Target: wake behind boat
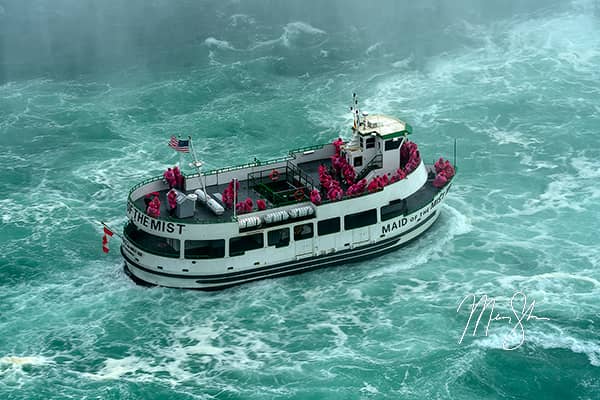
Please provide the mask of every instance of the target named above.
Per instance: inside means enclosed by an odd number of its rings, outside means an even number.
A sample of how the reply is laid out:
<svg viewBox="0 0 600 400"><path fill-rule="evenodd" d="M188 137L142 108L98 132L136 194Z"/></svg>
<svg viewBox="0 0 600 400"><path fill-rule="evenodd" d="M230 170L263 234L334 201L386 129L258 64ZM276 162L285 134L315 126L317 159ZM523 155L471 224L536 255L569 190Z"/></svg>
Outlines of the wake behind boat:
<svg viewBox="0 0 600 400"><path fill-rule="evenodd" d="M351 108L354 120L351 140L347 142L337 139L332 143L293 150L283 158L203 172L189 141L174 139L170 146L180 151L191 151L198 173L184 176L177 168L167 170L164 175L143 181L130 190L127 206L128 222L124 229L121 249L127 273L139 283L179 288L218 289L260 279L280 276L368 258L394 250L419 236L435 223L454 176L454 166L440 158L434 165L425 165L416 144L407 138L413 133L410 124L391 117L359 112L356 97Z"/></svg>

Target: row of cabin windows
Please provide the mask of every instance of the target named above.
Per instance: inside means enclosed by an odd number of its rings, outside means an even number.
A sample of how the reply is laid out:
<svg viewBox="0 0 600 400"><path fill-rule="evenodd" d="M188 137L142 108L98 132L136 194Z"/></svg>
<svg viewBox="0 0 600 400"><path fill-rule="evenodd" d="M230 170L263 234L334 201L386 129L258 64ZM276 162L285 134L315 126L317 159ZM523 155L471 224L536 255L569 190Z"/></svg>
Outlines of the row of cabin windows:
<svg viewBox="0 0 600 400"><path fill-rule="evenodd" d="M174 258L179 258L180 240L156 236L139 229L131 223L125 227L126 236L141 249L149 253ZM208 259L225 257L225 239L216 240L186 240L184 247L184 258L189 259ZM235 256L242 255L247 251L264 248L264 237L263 232L229 239L229 256ZM368 210L344 216L344 230L351 230L372 225L377 223L377 209ZM267 232L267 245L277 248L290 246L290 227L271 230ZM380 208L382 222L406 214L406 203L402 200L393 202ZM317 222L317 236L324 236L340 232L341 228L341 217L328 218ZM312 222L295 226L293 231L294 241L300 241L314 237L314 225Z"/></svg>
<svg viewBox="0 0 600 400"><path fill-rule="evenodd" d="M167 238L151 234L139 228L133 223L129 221L124 230L125 237L140 249L148 253L171 258L179 258L180 252L180 240L178 239Z"/></svg>
<svg viewBox="0 0 600 400"><path fill-rule="evenodd" d="M236 256L244 254L247 251L263 248L264 246L264 236L262 232L255 234L249 235L232 238L229 239L229 256Z"/></svg>
<svg viewBox="0 0 600 400"><path fill-rule="evenodd" d="M384 144L385 151L394 150L398 149L402 142L399 137L384 141L386 142ZM374 148L375 146L375 137L368 137L365 139L362 137L360 137L360 147L365 149Z"/></svg>
<svg viewBox="0 0 600 400"><path fill-rule="evenodd" d="M230 256L235 256L244 254L247 251L262 248L264 247L263 238L263 233L255 233L257 234L243 236L230 239L230 248L229 252ZM289 246L290 242L290 227L275 229L267 232L267 242L268 246L275 246L276 248ZM309 223L294 226L294 241L300 241L314 237L313 222Z"/></svg>
<svg viewBox="0 0 600 400"><path fill-rule="evenodd" d="M263 236L261 232L257 234L230 239L230 256L239 255L243 254L247 250L259 249L263 247ZM377 223L377 209L372 209L344 216L344 230L351 230L373 225ZM267 232L267 245L277 247L287 247L290 243L290 228L285 228L275 229ZM406 212L406 206L404 201L398 200L380 208L381 220L384 221L404 215ZM341 217L335 217L330 219L322 220L317 222L317 232L318 236L324 236L340 232L341 228ZM314 237L313 222L294 226L294 241L299 241ZM232 248L232 241L238 247L238 242L247 244L243 251L241 247Z"/></svg>
<svg viewBox="0 0 600 400"><path fill-rule="evenodd" d="M185 250L185 258L223 258L225 253L224 246L224 240L213 240L211 241L186 241ZM235 256L242 255L247 251L264 248L264 238L263 233L257 233L255 234L242 236L229 239L229 256ZM348 215L344 217L344 225L346 230L350 230L375 224L377 221L377 213L376 209L370 210ZM289 246L291 237L290 234L290 227L275 229L267 232L267 245L277 248ZM323 236L340 232L341 228L341 221L340 217L335 217L317 222L317 232L319 236ZM314 223L309 223L296 225L293 232L294 236L294 241L300 241L314 237Z"/></svg>
<svg viewBox="0 0 600 400"><path fill-rule="evenodd" d="M385 151L397 150L400 146L402 142L399 138L395 138L385 141L384 145ZM361 148L366 148L366 149L375 147L375 137L368 137L366 140L360 137L360 144ZM363 166L363 156L357 156L353 158L353 165L355 168Z"/></svg>
<svg viewBox="0 0 600 400"><path fill-rule="evenodd" d="M402 142L401 142L400 138L393 138L395 139L386 140L384 143L384 147L385 151L395 150L399 148ZM375 147L375 139L373 138L367 138L365 142L363 144L363 138L361 138L360 141L360 146L366 149L373 148Z"/></svg>

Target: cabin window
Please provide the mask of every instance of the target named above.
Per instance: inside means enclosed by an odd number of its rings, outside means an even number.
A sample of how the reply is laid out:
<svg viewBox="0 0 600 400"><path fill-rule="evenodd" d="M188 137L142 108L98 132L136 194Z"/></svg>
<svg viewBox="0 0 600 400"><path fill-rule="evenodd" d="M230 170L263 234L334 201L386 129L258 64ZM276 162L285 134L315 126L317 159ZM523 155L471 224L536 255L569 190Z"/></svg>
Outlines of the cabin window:
<svg viewBox="0 0 600 400"><path fill-rule="evenodd" d="M350 214L344 217L344 226L345 230L349 230L359 228L377 223L377 211L378 210L374 209L369 210L353 214Z"/></svg>
<svg viewBox="0 0 600 400"><path fill-rule="evenodd" d="M288 246L290 242L290 228L283 228L269 231L267 235L268 237L268 246L283 247Z"/></svg>
<svg viewBox="0 0 600 400"><path fill-rule="evenodd" d="M431 202L431 198L426 196L410 195L406 200L406 211L408 215L428 205L429 202Z"/></svg>
<svg viewBox="0 0 600 400"><path fill-rule="evenodd" d="M392 139L390 140L385 141L385 151L395 150L399 148L401 143L401 140L397 139L396 140Z"/></svg>
<svg viewBox="0 0 600 400"><path fill-rule="evenodd" d="M202 259L223 258L225 255L225 240L221 239L222 240L185 240L184 258L188 259Z"/></svg>
<svg viewBox="0 0 600 400"><path fill-rule="evenodd" d="M308 223L306 224L296 225L294 228L294 240L297 241L308 239L313 237L314 234L313 223Z"/></svg>
<svg viewBox="0 0 600 400"><path fill-rule="evenodd" d="M263 232L251 235L250 235L231 238L229 241L229 256L236 256L244 254L246 251L258 249L263 248L264 245Z"/></svg>
<svg viewBox="0 0 600 400"><path fill-rule="evenodd" d="M363 158L362 156L358 156L353 159L353 163L354 167L358 167L362 166L363 162Z"/></svg>
<svg viewBox="0 0 600 400"><path fill-rule="evenodd" d="M366 140L366 149L373 148L375 147L375 137L368 137Z"/></svg>
<svg viewBox="0 0 600 400"><path fill-rule="evenodd" d="M124 232L127 239L137 247L144 251L155 255L172 258L180 258L180 240L178 239L166 238L154 235L137 228L137 226L130 221L125 228Z"/></svg>
<svg viewBox="0 0 600 400"><path fill-rule="evenodd" d="M384 221L405 215L406 209L405 202L402 200L397 200L391 203L386 206L381 207L381 220Z"/></svg>
<svg viewBox="0 0 600 400"><path fill-rule="evenodd" d="M334 218L326 219L327 220L318 221L318 236L322 236L339 232L340 230L340 220L339 216Z"/></svg>
<svg viewBox="0 0 600 400"><path fill-rule="evenodd" d="M364 148L364 141L363 137L360 137L360 145L361 149Z"/></svg>

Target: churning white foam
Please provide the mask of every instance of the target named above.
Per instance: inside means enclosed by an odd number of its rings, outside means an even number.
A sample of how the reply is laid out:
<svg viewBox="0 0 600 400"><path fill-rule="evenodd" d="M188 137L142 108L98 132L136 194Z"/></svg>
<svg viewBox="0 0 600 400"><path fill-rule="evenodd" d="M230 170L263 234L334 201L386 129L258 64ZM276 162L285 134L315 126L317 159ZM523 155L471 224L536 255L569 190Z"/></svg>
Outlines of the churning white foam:
<svg viewBox="0 0 600 400"><path fill-rule="evenodd" d="M534 329L529 329L528 323L524 323L525 338L522 346L532 345L546 349L565 349L578 354L585 354L592 366L600 367L600 343L593 340L580 339L562 332L556 333L549 333ZM494 327L494 333L490 333L490 335L473 341L474 346L493 349L504 349L506 335L510 333L510 327L504 327L500 329Z"/></svg>
<svg viewBox="0 0 600 400"><path fill-rule="evenodd" d="M312 36L319 37L323 36L327 33L320 29L316 28L309 24L301 21L297 21L295 22L291 22L284 26L284 32L280 38L282 44L287 47L290 47L300 40L302 36ZM316 43L310 42L316 46L319 46L323 42Z"/></svg>
<svg viewBox="0 0 600 400"><path fill-rule="evenodd" d="M210 48L215 48L229 50L235 50L235 49L228 41L222 40L217 39L213 37L209 37L205 39L204 44Z"/></svg>
<svg viewBox="0 0 600 400"><path fill-rule="evenodd" d="M27 382L28 374L31 367L37 367L54 364L52 359L42 356L37 355L35 356L20 356L8 355L0 358L0 388L2 388L4 382L10 382L11 385L15 384L19 387L24 386Z"/></svg>
<svg viewBox="0 0 600 400"><path fill-rule="evenodd" d="M472 222L470 221L469 217L445 203L441 209L442 214L437 218L442 219L447 219L441 226L439 220L436 226L431 228L427 234L413 245L411 257L407 258L403 258L398 262L391 265L376 269L368 274L369 279L388 274L394 274L402 270L411 269L425 264L431 259L436 257L444 252L449 243L453 241L455 237L469 233L473 228ZM443 230L443 232L438 231Z"/></svg>
<svg viewBox="0 0 600 400"><path fill-rule="evenodd" d="M554 349L558 348L567 349L573 352L573 353L584 354L588 357L590 364L596 367L600 367L600 342L592 340L579 339L573 336L560 334L560 335L552 333L550 334L542 332L531 332L528 336L528 340L545 349Z"/></svg>
<svg viewBox="0 0 600 400"><path fill-rule="evenodd" d="M397 68L406 68L410 66L410 64L414 62L414 58L412 54L410 56L400 60L396 61L392 63L392 67Z"/></svg>
<svg viewBox="0 0 600 400"><path fill-rule="evenodd" d="M525 209L527 213L531 214L549 209L553 210L564 209L569 209L580 212L584 212L597 203L600 198L600 188L596 185L596 181L600 178L600 160L592 159L581 156L570 159L570 164L575 173L567 170L549 176L551 180L542 194L537 198L528 200L525 205Z"/></svg>
<svg viewBox="0 0 600 400"><path fill-rule="evenodd" d="M371 395L380 394L380 392L376 387L372 385L367 382L363 382L363 386L360 390L361 393L363 393Z"/></svg>
<svg viewBox="0 0 600 400"><path fill-rule="evenodd" d="M254 17L244 14L234 14L229 17L230 21L230 26L235 27L237 27L241 25L251 25L255 23L256 21Z"/></svg>
<svg viewBox="0 0 600 400"><path fill-rule="evenodd" d="M171 383L194 380L199 383L208 383L211 374L218 370L231 370L258 371L265 366L265 361L273 356L277 356L279 352L264 341L264 335L242 329L227 329L223 327L216 328L210 322L203 326L181 327L175 329L168 334L168 345L160 346L153 344L149 346L150 356L130 356L118 359L108 358L97 372L84 374L89 378L98 380L113 379L127 379L135 381L164 380ZM222 338L223 334L230 336L231 342L224 344Z"/></svg>
<svg viewBox="0 0 600 400"><path fill-rule="evenodd" d="M289 23L284 27L284 31L289 34L294 34L303 33L313 35L318 35L325 34L326 32L311 25L305 22L299 21Z"/></svg>
<svg viewBox="0 0 600 400"><path fill-rule="evenodd" d="M41 356L5 356L0 359L0 364L8 364L17 367L21 367L27 365L43 365L51 363L51 359Z"/></svg>
<svg viewBox="0 0 600 400"><path fill-rule="evenodd" d="M266 46L271 46L276 44L280 44L288 48L294 47L297 45L303 47L320 47L326 40L326 36L327 32L302 21L298 21L294 22L290 22L283 27L283 32L279 38L258 42L248 50L252 50Z"/></svg>
<svg viewBox="0 0 600 400"><path fill-rule="evenodd" d="M368 47L365 52L366 55L370 55L382 46L382 43L380 42L378 42Z"/></svg>
<svg viewBox="0 0 600 400"><path fill-rule="evenodd" d="M121 359L116 359L110 358L105 360L103 368L95 374L91 373L84 373L83 375L91 379L101 380L106 379L119 379L138 372L139 373L150 374L161 370L155 366L151 366L148 362L142 360L138 357L134 356L129 356ZM140 379L143 380L150 380L148 379Z"/></svg>

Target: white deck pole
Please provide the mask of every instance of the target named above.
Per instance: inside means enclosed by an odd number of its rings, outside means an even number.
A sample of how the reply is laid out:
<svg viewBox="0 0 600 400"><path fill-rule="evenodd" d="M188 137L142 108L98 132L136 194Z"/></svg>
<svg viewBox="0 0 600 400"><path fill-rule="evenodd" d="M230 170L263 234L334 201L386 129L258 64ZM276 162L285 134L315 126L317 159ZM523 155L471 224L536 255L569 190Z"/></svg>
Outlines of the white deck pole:
<svg viewBox="0 0 600 400"><path fill-rule="evenodd" d="M237 216L236 204L237 196L237 180L235 177L233 180L233 212L234 220Z"/></svg>
<svg viewBox="0 0 600 400"><path fill-rule="evenodd" d="M192 156L194 161L193 163L196 168L199 175L199 178L201 186L203 191L208 195L206 192L205 183L203 180L203 176L201 172L201 163L198 161L194 146L193 145L192 137L188 135Z"/></svg>

